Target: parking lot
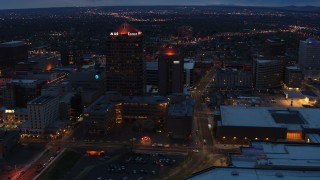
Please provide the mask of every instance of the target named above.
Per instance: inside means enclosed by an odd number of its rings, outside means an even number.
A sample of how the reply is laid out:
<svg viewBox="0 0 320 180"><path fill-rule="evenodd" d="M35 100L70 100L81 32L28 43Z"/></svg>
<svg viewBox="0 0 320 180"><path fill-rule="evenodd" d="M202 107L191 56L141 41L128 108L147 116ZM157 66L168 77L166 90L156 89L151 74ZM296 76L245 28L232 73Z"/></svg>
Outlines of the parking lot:
<svg viewBox="0 0 320 180"><path fill-rule="evenodd" d="M121 155L117 154L110 154L103 156L84 156L76 165L67 175L64 179L81 179L86 180L90 179L94 180L117 179L137 180L148 179L161 179L165 176L168 171L177 166L184 160L184 156L173 155L169 155L162 153L141 154L139 153L125 153Z"/></svg>

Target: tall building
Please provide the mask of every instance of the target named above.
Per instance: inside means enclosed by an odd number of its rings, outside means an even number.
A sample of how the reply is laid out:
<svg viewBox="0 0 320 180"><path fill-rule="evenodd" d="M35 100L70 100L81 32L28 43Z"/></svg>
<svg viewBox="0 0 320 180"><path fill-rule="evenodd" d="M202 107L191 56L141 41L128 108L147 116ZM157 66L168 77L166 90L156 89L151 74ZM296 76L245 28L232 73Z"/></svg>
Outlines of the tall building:
<svg viewBox="0 0 320 180"><path fill-rule="evenodd" d="M106 134L108 129L110 129L115 122L115 107L113 103L109 101L107 97L105 96L101 96L101 97L88 107L86 109L84 113L85 114L84 118L84 122L87 128L89 134L100 135Z"/></svg>
<svg viewBox="0 0 320 180"><path fill-rule="evenodd" d="M159 87L158 85L160 95L165 96L174 93L181 93L183 92L184 82L184 61L182 56L178 49L171 45L167 45L161 52L161 54L158 61L159 75Z"/></svg>
<svg viewBox="0 0 320 180"><path fill-rule="evenodd" d="M9 81L6 85L6 89L4 93L5 96L4 101L4 105L7 107L19 107L23 108L27 107L27 102L32 100L37 97L41 95L41 89L44 83L40 81L36 80L28 80L17 79Z"/></svg>
<svg viewBox="0 0 320 180"><path fill-rule="evenodd" d="M255 88L259 90L268 90L266 89L281 87L283 83L282 79L283 69L283 65L282 61L278 60L255 60L254 63L254 74Z"/></svg>
<svg viewBox="0 0 320 180"><path fill-rule="evenodd" d="M107 91L116 91L120 93L125 96L143 96L145 93L145 62L143 58L143 46L142 32L134 27L127 23L123 23L123 24L110 33L110 35L107 40L106 59L106 85Z"/></svg>
<svg viewBox="0 0 320 180"><path fill-rule="evenodd" d="M313 69L320 69L320 41L317 40L312 38L310 38L304 41L300 41L299 52L299 57L298 64L308 70Z"/></svg>
<svg viewBox="0 0 320 180"><path fill-rule="evenodd" d="M12 67L18 62L23 61L27 61L28 57L28 48L26 44L22 41L9 41L11 42L7 42L0 44L0 66L8 67Z"/></svg>
<svg viewBox="0 0 320 180"><path fill-rule="evenodd" d="M70 100L70 104L71 108L70 116L71 120L76 121L80 116L83 112L84 109L82 101L82 96L80 92L78 92L72 96Z"/></svg>
<svg viewBox="0 0 320 180"><path fill-rule="evenodd" d="M215 80L215 86L221 88L251 88L252 86L252 73L248 71L239 70L234 68L230 68L226 69L227 68L217 69Z"/></svg>
<svg viewBox="0 0 320 180"><path fill-rule="evenodd" d="M58 120L59 120L59 100L57 96L41 96L29 102L28 103L27 107L28 115L28 120L29 126L28 130L34 132L43 133L45 132L45 128L49 126L52 123Z"/></svg>
<svg viewBox="0 0 320 180"><path fill-rule="evenodd" d="M89 69L82 68L84 69L70 73L69 80L71 83L73 88L78 90L81 91L83 105L88 105L92 103L101 96L105 93L105 87L106 77L104 71L104 69L99 69L87 68Z"/></svg>
<svg viewBox="0 0 320 180"><path fill-rule="evenodd" d="M284 40L280 39L281 38L273 37L275 38L270 38L266 40L265 47L265 52L267 56L272 56L270 57L279 56L284 56L286 52L286 48Z"/></svg>
<svg viewBox="0 0 320 180"><path fill-rule="evenodd" d="M284 82L286 86L286 87L291 88L301 88L303 79L303 71L300 67L296 66L287 66L285 72L285 77Z"/></svg>
<svg viewBox="0 0 320 180"><path fill-rule="evenodd" d="M183 101L176 103L170 103L168 110L168 115L166 123L169 137L175 139L187 139L190 137L192 130L193 115L194 101L191 99L187 99Z"/></svg>
<svg viewBox="0 0 320 180"><path fill-rule="evenodd" d="M146 62L146 85L150 85L158 87L159 76L158 65L158 61L153 61L149 62ZM184 61L184 86L187 87L192 87L194 82L194 70L195 62Z"/></svg>

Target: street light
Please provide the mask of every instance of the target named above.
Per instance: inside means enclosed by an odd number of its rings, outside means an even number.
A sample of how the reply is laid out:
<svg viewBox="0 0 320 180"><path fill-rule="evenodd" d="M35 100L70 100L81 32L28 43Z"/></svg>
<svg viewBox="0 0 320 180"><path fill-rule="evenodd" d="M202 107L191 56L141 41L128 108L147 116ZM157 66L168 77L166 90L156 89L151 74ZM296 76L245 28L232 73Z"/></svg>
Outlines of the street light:
<svg viewBox="0 0 320 180"><path fill-rule="evenodd" d="M130 139L131 143L131 152L133 152L133 147L134 143L133 145L134 141L136 141L136 138L132 138Z"/></svg>

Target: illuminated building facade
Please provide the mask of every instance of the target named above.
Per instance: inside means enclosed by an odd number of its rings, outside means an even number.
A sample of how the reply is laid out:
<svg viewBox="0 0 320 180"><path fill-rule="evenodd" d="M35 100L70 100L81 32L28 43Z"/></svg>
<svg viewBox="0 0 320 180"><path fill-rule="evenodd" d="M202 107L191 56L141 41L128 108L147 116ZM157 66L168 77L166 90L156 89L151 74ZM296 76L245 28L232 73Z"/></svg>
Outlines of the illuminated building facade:
<svg viewBox="0 0 320 180"><path fill-rule="evenodd" d="M16 108L12 109L3 109L0 111L1 115L0 120L0 127L4 129L17 129L19 126L20 125L28 120L28 116L27 109L25 108Z"/></svg>
<svg viewBox="0 0 320 180"><path fill-rule="evenodd" d="M113 124L115 123L115 108L112 102L110 102L106 96L101 96L100 98L95 101L92 105L85 109L84 114L84 122L86 125L89 134L100 135L106 134L108 129L110 129Z"/></svg>
<svg viewBox="0 0 320 180"><path fill-rule="evenodd" d="M162 126L166 118L167 113L168 101L166 98L159 96L149 96L147 97L124 97L119 107L118 107L121 113L122 120L125 121L132 121L141 119L144 120L150 120L154 122L157 126Z"/></svg>
<svg viewBox="0 0 320 180"><path fill-rule="evenodd" d="M239 70L234 68L227 68L229 69L221 68L223 69L218 69L216 73L215 80L214 82L216 87L221 88L252 88L252 73L248 71Z"/></svg>
<svg viewBox="0 0 320 180"><path fill-rule="evenodd" d="M145 93L145 62L143 58L143 46L142 32L134 27L127 23L123 23L120 27L116 28L113 32L111 32L107 40L106 59L106 87L107 91L115 91L120 93L124 96L143 96Z"/></svg>
<svg viewBox="0 0 320 180"><path fill-rule="evenodd" d="M159 78L158 63L157 61L153 61L151 62L147 62L146 65L146 84L148 85L157 86L158 88ZM192 87L194 82L194 70L195 62L191 62L185 61L184 64L184 86L187 87Z"/></svg>
<svg viewBox="0 0 320 180"><path fill-rule="evenodd" d="M262 107L227 106L221 106L219 112L215 116L216 138L219 142L224 143L246 144L251 140L289 141L304 142L305 138L308 134L319 133L320 127L318 123L320 109L310 108L284 108Z"/></svg>
<svg viewBox="0 0 320 180"><path fill-rule="evenodd" d="M268 89L281 87L283 84L283 75L282 77L283 71L283 65L282 61L278 60L255 60L254 63L254 84L256 89L261 90L266 90Z"/></svg>
<svg viewBox="0 0 320 180"><path fill-rule="evenodd" d="M166 96L173 93L181 93L183 92L184 82L184 61L178 49L171 45L168 45L162 49L161 54L158 61L159 77L159 84L158 86L159 90L159 94L162 96Z"/></svg>
<svg viewBox="0 0 320 180"><path fill-rule="evenodd" d="M27 124L28 122L28 126L27 131L32 132L39 134L44 133L47 127L54 122L59 120L59 100L57 96L41 96L29 102L28 103L27 107L28 115L28 119Z"/></svg>
<svg viewBox="0 0 320 180"><path fill-rule="evenodd" d="M285 72L285 77L284 82L287 88L301 88L303 79L304 79L303 74L303 69L297 66L287 66Z"/></svg>

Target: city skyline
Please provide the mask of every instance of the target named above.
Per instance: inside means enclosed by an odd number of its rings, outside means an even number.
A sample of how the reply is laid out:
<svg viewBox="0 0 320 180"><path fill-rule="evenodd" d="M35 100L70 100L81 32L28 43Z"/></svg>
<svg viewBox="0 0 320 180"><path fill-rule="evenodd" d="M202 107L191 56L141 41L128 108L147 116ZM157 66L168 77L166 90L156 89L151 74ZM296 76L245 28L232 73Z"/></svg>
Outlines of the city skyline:
<svg viewBox="0 0 320 180"><path fill-rule="evenodd" d="M26 2L22 0L17 0L9 1L0 0L1 9L18 9L39 8L62 7L71 7L102 6L155 6L159 5L164 6L168 5L171 6L175 5L190 6L194 5L196 6L219 5L224 5L247 6L265 6L269 7L296 6L320 6L320 2L316 0L307 0L303 1L297 0L272 0L268 1L262 0L256 0L252 1L248 0L201 0L197 1L193 0L176 0L172 1L168 0L152 0L148 1L144 0L136 0L132 1L128 0L75 0L58 0L54 1L42 0L31 0L26 3Z"/></svg>
<svg viewBox="0 0 320 180"><path fill-rule="evenodd" d="M73 6L69 8L18 9L0 10L0 179L41 180L53 179L106 180L183 179L204 180L222 177L226 179L242 178L250 180L285 178L299 180L309 180L320 179L320 70L320 6L252 7L258 5L278 6L293 3L297 5L315 4L319 1L271 0L255 0L248 6L232 6L228 4L248 5L248 0L228 0L219 6L211 6L212 2L219 3L223 0L172 0L177 6L155 6L160 0L124 0L62 0L52 1L28 0L28 5L20 0L13 0L4 7L25 7L36 7ZM183 2L197 4L202 6L182 6ZM128 6L110 6L123 3ZM169 0L163 0L162 4L169 4ZM107 2L109 6L99 6ZM74 7L79 5L88 7Z"/></svg>

